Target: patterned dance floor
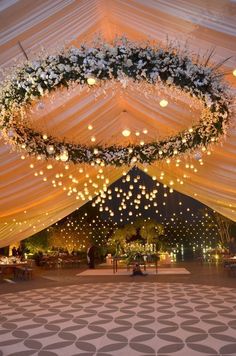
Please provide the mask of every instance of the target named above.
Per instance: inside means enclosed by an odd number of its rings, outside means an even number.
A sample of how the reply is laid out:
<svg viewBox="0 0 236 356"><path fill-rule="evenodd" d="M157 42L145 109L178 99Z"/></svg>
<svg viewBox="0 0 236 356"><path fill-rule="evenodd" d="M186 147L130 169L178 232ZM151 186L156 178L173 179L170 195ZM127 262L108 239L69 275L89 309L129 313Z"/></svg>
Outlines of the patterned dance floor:
<svg viewBox="0 0 236 356"><path fill-rule="evenodd" d="M165 356L169 355L178 356L191 356L236 355L236 306L235 289L199 285L176 283L148 283L140 279L135 281L120 283L87 284L39 289L1 295L0 306L0 356L27 356L31 355L48 356L119 356Z"/></svg>

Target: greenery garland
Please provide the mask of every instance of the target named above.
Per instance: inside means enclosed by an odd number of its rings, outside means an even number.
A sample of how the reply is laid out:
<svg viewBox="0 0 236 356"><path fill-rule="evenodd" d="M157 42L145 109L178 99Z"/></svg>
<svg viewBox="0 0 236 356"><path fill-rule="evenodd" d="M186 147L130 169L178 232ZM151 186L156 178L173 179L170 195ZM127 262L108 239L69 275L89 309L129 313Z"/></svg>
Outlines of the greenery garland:
<svg viewBox="0 0 236 356"><path fill-rule="evenodd" d="M126 40L112 45L105 43L98 47L81 46L80 48L72 48L59 54L30 62L16 72L8 83L3 86L0 98L1 128L5 139L18 149L25 150L31 155L38 155L46 159L51 158L78 163L98 164L102 162L106 165L122 166L137 162L149 164L157 160L161 160L182 154L191 152L199 148L206 147L211 143L218 140L220 136L224 135L229 124L231 100L217 70L208 66L195 63L187 56L171 48L165 49L148 46L143 48ZM168 138L139 145L117 146L118 145L107 146L95 145L89 146L67 142L51 136L46 136L26 126L23 120L19 120L20 113L28 106L45 95L60 87L69 87L73 82L88 87L87 79L93 76L97 80L103 81L116 80L122 83L128 78L136 82L145 81L151 85L164 84L168 87L179 89L202 102L204 106L199 122L190 128Z"/></svg>

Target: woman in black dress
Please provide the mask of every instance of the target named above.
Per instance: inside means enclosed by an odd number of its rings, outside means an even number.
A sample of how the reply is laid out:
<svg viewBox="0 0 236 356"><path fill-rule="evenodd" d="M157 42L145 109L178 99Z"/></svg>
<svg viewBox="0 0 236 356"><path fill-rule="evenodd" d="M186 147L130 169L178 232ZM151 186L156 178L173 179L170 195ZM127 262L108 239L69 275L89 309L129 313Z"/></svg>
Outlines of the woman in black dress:
<svg viewBox="0 0 236 356"><path fill-rule="evenodd" d="M89 246L87 252L87 259L89 267L89 268L94 269L95 267L95 248L92 244L90 245Z"/></svg>

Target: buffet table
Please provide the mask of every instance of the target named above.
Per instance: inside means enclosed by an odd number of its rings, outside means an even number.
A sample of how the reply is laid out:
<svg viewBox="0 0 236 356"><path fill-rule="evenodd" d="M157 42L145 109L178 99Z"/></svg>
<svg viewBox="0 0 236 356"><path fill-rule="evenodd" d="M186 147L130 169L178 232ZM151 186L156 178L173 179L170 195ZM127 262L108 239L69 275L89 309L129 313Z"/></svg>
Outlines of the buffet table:
<svg viewBox="0 0 236 356"><path fill-rule="evenodd" d="M26 262L20 262L18 263L0 263L0 269L2 277L2 278L7 277L12 277L15 279L21 278L22 279L27 279L32 278L32 269L30 265Z"/></svg>

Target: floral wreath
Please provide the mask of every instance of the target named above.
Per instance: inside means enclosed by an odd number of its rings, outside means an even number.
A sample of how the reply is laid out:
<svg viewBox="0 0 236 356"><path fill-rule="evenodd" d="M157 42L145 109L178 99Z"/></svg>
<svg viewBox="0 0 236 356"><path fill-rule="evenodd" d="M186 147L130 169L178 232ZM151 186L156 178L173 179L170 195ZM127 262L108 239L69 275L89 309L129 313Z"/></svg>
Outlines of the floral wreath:
<svg viewBox="0 0 236 356"><path fill-rule="evenodd" d="M89 47L84 45L79 48L72 48L55 55L50 55L45 58L27 64L16 71L12 79L3 86L0 98L1 128L5 139L17 149L24 150L31 155L38 155L46 159L53 158L59 160L77 163L100 164L119 166L126 165L136 162L149 164L157 160L161 160L185 153L189 153L199 148L206 147L224 135L229 124L231 99L217 69L193 61L185 54L172 48L163 49L149 46L141 47L124 39L112 45L105 43L99 46ZM204 108L198 122L190 128L162 140L149 142L142 145L131 144L127 146L112 145L112 146L74 144L51 136L47 136L31 128L24 126L24 109L35 101L59 87L69 87L73 83L89 86L89 78L99 81L117 80L121 82L127 79L131 79L135 82L145 81L152 85L164 85L170 88L177 88L202 102ZM22 115L23 119L18 118Z"/></svg>

